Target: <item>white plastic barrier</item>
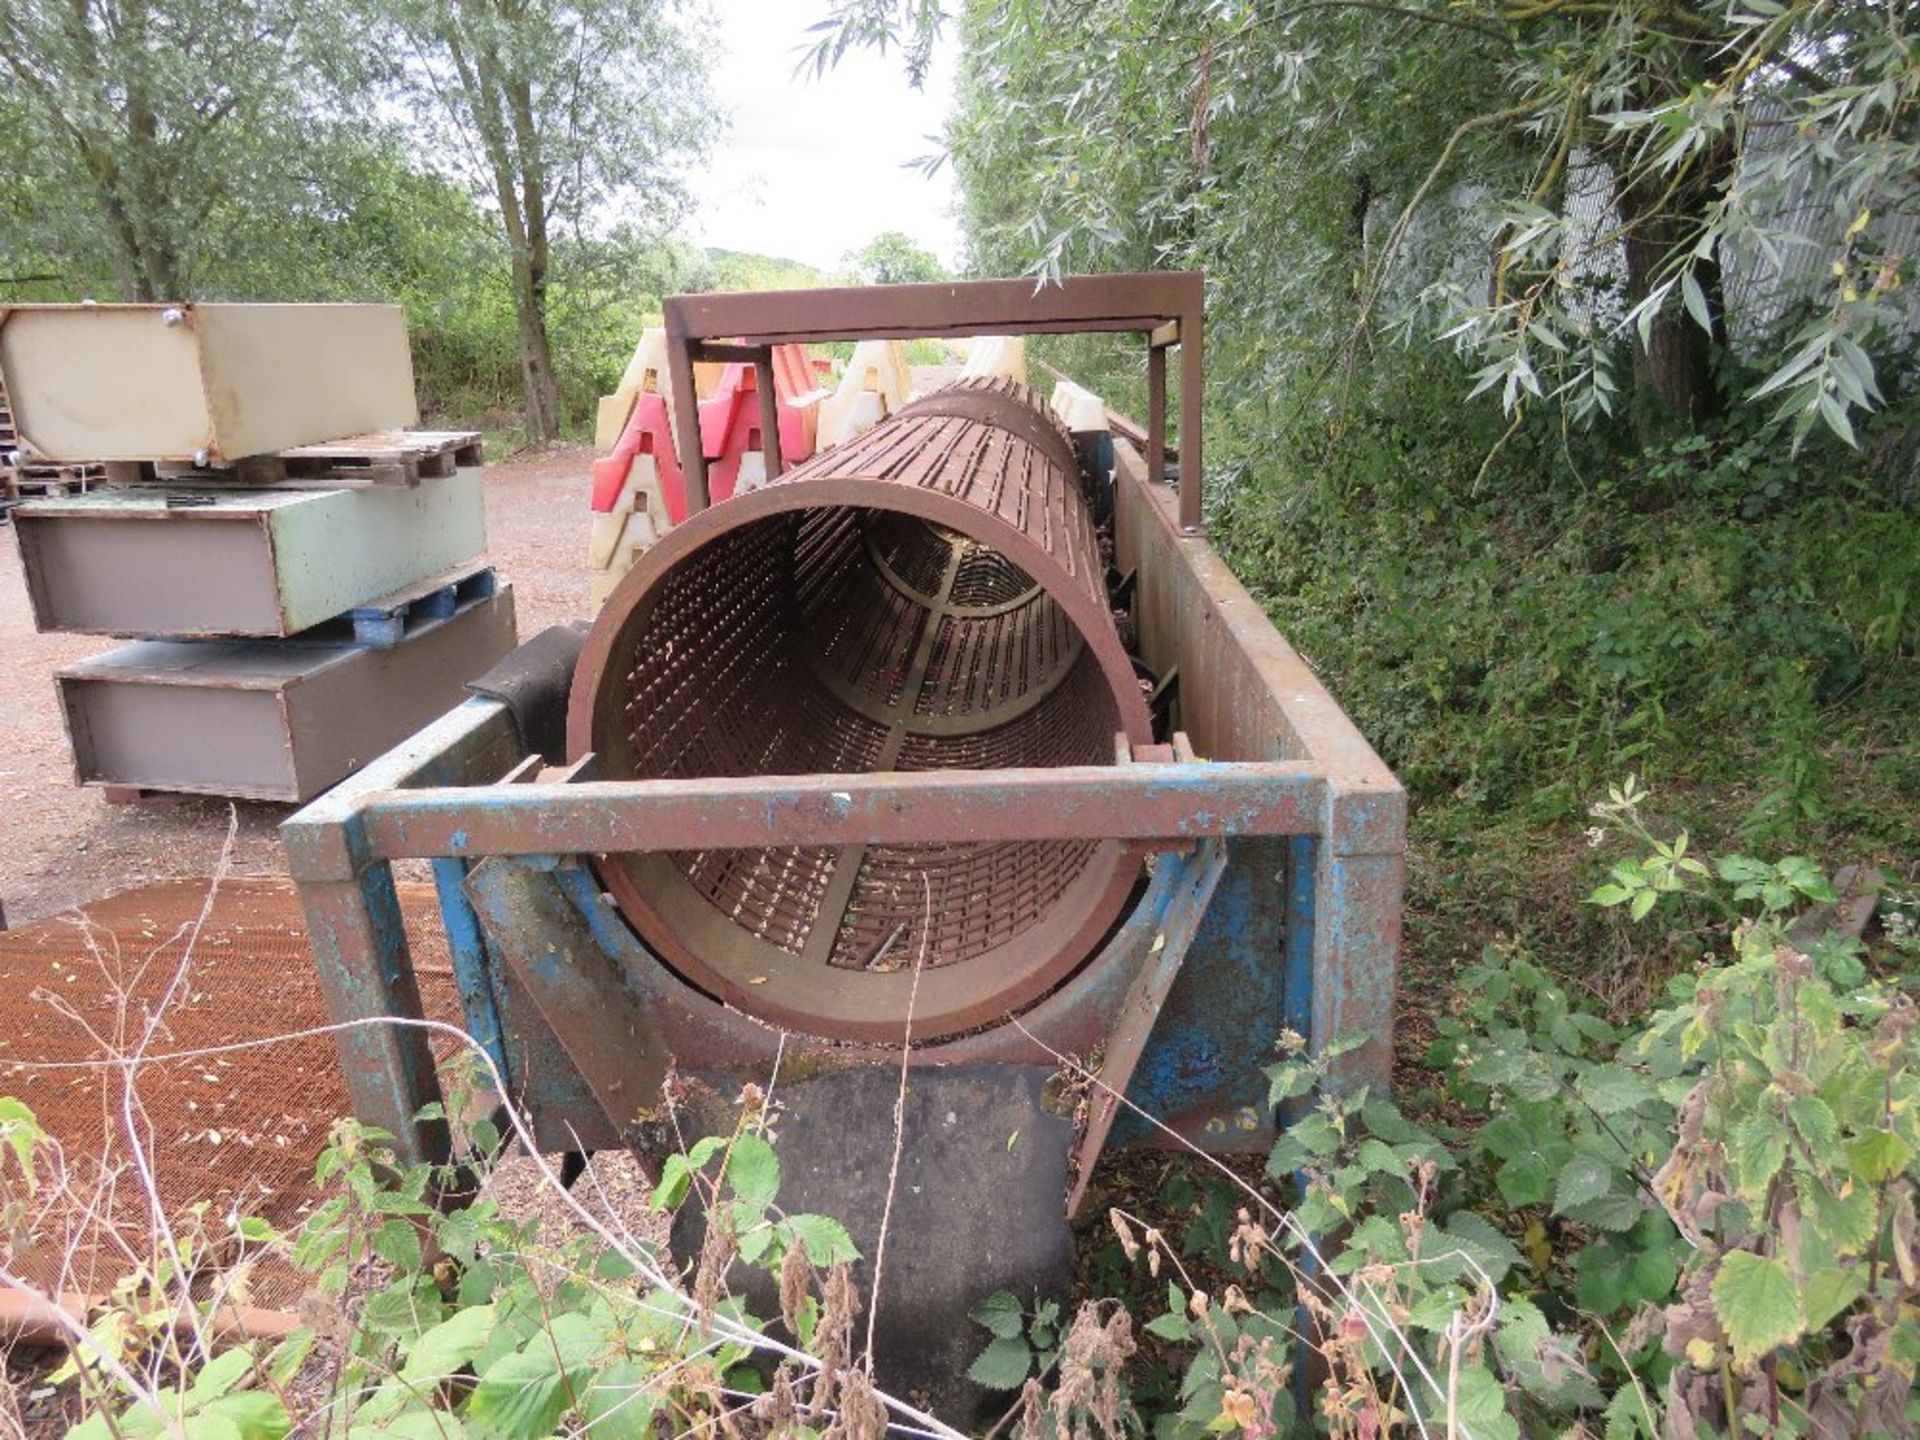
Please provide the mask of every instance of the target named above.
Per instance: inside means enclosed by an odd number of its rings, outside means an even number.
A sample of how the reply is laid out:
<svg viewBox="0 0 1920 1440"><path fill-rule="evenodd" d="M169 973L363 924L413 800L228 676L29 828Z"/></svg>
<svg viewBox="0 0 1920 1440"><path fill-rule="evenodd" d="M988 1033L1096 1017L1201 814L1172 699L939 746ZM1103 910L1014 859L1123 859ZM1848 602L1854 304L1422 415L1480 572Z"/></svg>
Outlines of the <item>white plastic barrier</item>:
<svg viewBox="0 0 1920 1440"><path fill-rule="evenodd" d="M962 378L1008 378L1025 387L1028 382L1025 340L1021 337L1005 336L977 336L970 341L966 360L962 370Z"/></svg>
<svg viewBox="0 0 1920 1440"><path fill-rule="evenodd" d="M867 430L905 404L913 388L904 344L897 340L860 341L848 362L838 387L819 401L816 451L843 443Z"/></svg>

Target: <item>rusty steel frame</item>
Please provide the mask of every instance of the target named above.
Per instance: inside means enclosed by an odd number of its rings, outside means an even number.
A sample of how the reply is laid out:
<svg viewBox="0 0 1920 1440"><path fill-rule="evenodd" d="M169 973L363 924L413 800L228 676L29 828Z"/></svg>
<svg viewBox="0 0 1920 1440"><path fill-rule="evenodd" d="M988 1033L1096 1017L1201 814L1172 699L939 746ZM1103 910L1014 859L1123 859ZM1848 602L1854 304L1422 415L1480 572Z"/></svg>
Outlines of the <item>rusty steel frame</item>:
<svg viewBox="0 0 1920 1440"><path fill-rule="evenodd" d="M1165 453L1167 351L1179 348L1179 520L1184 535L1202 533L1202 413L1204 364L1204 276L1197 271L1070 276L1046 285L1024 279L673 296L663 301L671 395L675 414L697 415L694 365L702 360L740 360L754 363L761 399L761 435L769 478L782 469L771 379L772 346L869 339L949 338L1001 334L1132 332L1146 337L1149 383L1149 454ZM681 426L677 438L690 515L709 505L708 467L697 424Z"/></svg>
<svg viewBox="0 0 1920 1440"><path fill-rule="evenodd" d="M457 979L473 1011L473 1028L492 1041L497 980L535 969L549 945L586 946L617 964L687 1066L741 1076L773 1055L780 1034L702 995L651 954L598 894L586 869L554 857L683 843L692 825L707 844L835 844L847 839L987 835L1122 837L1160 853L1151 884L1109 941L1055 992L1020 1018L931 1048L915 1059L1045 1061L1048 1053L1088 1054L1105 1043L1133 994L1158 1018L1127 1092L1194 1144L1243 1148L1271 1136L1273 1117L1252 1093L1228 1110L1203 1097L1228 1083L1256 1082L1263 1049L1285 1023L1316 1047L1358 1030L1372 1038L1336 1065L1343 1084L1384 1084L1390 1076L1390 1043L1405 831L1405 794L1308 667L1276 631L1205 540L1185 536L1174 497L1128 446L1117 447L1117 563L1133 570L1142 653L1161 672L1180 672L1180 722L1195 750L1214 759L1141 761L1083 771L960 772L610 783L494 783L526 772L526 750L501 706L471 699L309 807L283 827L292 876L299 883L323 988L336 1021L421 1012L392 877L397 858L434 857L451 868L474 866L466 885L448 884ZM420 1159L446 1153L441 1122L414 1118L440 1091L418 1029L377 1025L342 1034L339 1049L359 1116L397 1135ZM618 1144L589 1083L554 1039L533 1074L513 1076L545 1145ZM1209 836L1226 842L1230 861L1203 914L1185 914ZM1165 976L1141 979L1157 940L1191 952L1167 993ZM530 910L507 902L530 887L558 885L571 903ZM1245 997L1256 983L1277 981L1285 1002L1274 1013ZM1154 1142L1126 1113L1114 1116L1112 1143ZM1194 1077L1222 1059L1243 1069L1211 1088ZM880 1052L835 1048L838 1064Z"/></svg>

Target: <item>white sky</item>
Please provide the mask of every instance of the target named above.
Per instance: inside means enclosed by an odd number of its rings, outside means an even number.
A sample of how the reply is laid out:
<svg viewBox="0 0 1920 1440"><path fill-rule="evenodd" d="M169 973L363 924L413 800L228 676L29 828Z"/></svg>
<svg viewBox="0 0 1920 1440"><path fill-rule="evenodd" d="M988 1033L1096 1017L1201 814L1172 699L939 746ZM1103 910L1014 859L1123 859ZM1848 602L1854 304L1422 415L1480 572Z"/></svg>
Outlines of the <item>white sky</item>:
<svg viewBox="0 0 1920 1440"><path fill-rule="evenodd" d="M950 166L930 179L903 164L934 151L954 90L953 41L944 40L922 91L910 87L900 53L851 52L822 78L795 77L794 68L811 39L807 30L827 12L826 0L709 0L715 22L694 31L714 39L712 89L732 121L716 143L706 173L694 177L693 233L705 244L801 260L831 270L882 230L901 229L952 267L958 263L960 244Z"/></svg>

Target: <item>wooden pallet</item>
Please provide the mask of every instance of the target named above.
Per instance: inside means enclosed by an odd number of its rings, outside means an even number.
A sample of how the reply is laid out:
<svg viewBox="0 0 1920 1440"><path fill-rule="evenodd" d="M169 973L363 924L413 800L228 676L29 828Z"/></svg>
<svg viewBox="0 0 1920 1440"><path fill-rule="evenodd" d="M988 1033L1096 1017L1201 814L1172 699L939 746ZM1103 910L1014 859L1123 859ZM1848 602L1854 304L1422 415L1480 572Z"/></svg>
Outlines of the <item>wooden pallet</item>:
<svg viewBox="0 0 1920 1440"><path fill-rule="evenodd" d="M106 468L100 464L16 465L11 472L9 484L12 495L22 499L66 496L85 493L94 486L105 482Z"/></svg>
<svg viewBox="0 0 1920 1440"><path fill-rule="evenodd" d="M497 589L496 573L491 565L461 567L347 611L344 618L352 624L354 643L373 648L391 648L428 626L449 620L465 606L493 597Z"/></svg>
<svg viewBox="0 0 1920 1440"><path fill-rule="evenodd" d="M458 468L479 466L483 460L482 438L478 432L391 431L308 445L241 460L230 466L196 466L162 462L115 465L114 480L122 484L238 483L253 488L371 485L414 486L427 479L451 476Z"/></svg>

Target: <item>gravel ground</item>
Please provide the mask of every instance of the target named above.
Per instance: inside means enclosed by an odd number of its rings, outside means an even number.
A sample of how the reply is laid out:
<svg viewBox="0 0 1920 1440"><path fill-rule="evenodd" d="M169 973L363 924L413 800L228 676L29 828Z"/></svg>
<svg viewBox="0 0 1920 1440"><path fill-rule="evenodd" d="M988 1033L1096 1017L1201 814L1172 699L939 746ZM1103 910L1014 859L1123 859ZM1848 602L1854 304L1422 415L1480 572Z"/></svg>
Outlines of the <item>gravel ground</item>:
<svg viewBox="0 0 1920 1440"><path fill-rule="evenodd" d="M204 876L214 868L228 829L229 802L197 799L126 805L107 804L98 790L76 787L52 678L55 668L117 644L90 637L35 633L11 525L0 526L0 900L8 924L17 925L155 879ZM549 625L584 616L588 575L585 556L591 452L568 446L488 467L486 497L491 557L514 587L520 636L527 638ZM238 801L233 874L269 874L285 870L275 828L292 807Z"/></svg>

